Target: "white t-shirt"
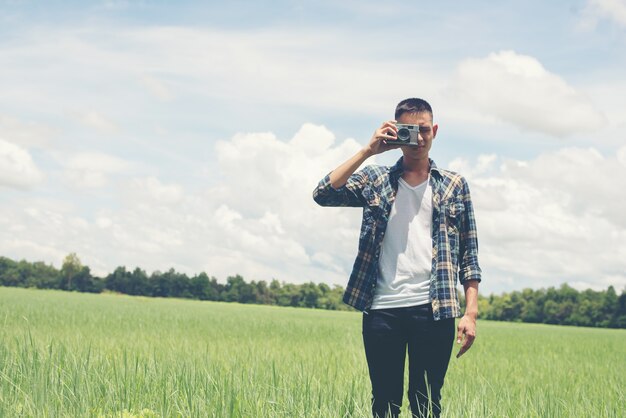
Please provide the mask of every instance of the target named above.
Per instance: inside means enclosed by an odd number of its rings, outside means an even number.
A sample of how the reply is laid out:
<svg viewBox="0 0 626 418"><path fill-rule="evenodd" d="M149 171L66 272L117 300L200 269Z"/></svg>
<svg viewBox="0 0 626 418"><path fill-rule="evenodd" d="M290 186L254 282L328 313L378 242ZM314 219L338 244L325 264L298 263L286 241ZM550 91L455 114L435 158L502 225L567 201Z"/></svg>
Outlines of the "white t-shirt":
<svg viewBox="0 0 626 418"><path fill-rule="evenodd" d="M429 292L432 263L432 240L431 236L432 214L432 190L428 179L420 185L413 187L400 178L397 194L391 210L387 228L383 239L379 263L380 274L372 303L371 309L380 309L404 307L426 304L431 302Z"/></svg>

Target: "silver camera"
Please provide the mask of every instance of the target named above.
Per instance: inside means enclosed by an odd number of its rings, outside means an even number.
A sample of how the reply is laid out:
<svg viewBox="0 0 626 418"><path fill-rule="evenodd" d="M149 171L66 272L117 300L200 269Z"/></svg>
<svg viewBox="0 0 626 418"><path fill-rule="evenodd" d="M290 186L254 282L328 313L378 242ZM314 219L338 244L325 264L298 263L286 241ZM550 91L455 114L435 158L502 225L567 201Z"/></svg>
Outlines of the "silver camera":
<svg viewBox="0 0 626 418"><path fill-rule="evenodd" d="M397 139L394 141L389 141L392 143L404 146L418 146L418 135L420 131L420 125L402 124L397 124L396 126L398 130L397 133Z"/></svg>

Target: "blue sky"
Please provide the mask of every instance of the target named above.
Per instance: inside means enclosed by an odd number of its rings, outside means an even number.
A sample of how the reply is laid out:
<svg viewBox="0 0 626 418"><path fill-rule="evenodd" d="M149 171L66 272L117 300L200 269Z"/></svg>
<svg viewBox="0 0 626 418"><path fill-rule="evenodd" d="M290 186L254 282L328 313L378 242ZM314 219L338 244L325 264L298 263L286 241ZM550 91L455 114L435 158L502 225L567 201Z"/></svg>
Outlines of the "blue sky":
<svg viewBox="0 0 626 418"><path fill-rule="evenodd" d="M405 2L162 2L138 1L0 1L0 228L0 255L59 264L66 253L74 252L98 274L106 274L119 265L162 271L171 267L192 274L203 270L221 280L238 272L250 280L312 281L345 284L355 254L360 213L350 209L317 208L309 196L318 179L359 149L382 121L391 118L396 102L411 95L425 98L432 103L440 130L431 154L439 165L457 170L468 178L477 210L485 293L569 283L578 288L626 287L626 203L622 191L626 186L626 2L622 0L468 2L428 2L410 6ZM391 164L398 158L397 152L379 156L370 163Z"/></svg>

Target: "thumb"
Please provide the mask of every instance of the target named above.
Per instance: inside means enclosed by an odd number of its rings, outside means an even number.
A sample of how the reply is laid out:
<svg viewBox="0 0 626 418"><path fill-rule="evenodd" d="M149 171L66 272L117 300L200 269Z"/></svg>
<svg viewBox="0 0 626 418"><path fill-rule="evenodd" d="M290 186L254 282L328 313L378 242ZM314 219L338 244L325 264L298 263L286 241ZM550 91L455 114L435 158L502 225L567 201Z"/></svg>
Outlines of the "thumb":
<svg viewBox="0 0 626 418"><path fill-rule="evenodd" d="M459 325L457 329L457 343L460 344L462 340L464 332L463 331L462 327Z"/></svg>

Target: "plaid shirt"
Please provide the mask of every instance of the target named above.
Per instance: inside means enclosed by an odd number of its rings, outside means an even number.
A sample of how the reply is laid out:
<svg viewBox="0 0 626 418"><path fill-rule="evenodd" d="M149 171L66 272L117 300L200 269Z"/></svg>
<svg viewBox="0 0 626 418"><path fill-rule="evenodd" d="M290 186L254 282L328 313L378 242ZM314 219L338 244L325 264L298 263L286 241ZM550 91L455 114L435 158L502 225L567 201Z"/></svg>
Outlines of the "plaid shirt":
<svg viewBox="0 0 626 418"><path fill-rule="evenodd" d="M477 257L478 247L476 227L470 193L466 180L458 174L437 168L434 162L430 159L430 184L432 188L432 263L430 289L430 297L435 320L462 316L456 289L457 278L462 284L469 280L481 280L481 272ZM363 213L358 252L343 299L345 303L361 311L366 311L370 308L380 273L378 264L381 246L398 187L398 181L403 172L402 158L393 166L368 166L350 176L346 184L337 190L331 186L329 174L322 179L313 193L314 200L321 206L339 206L362 207Z"/></svg>

